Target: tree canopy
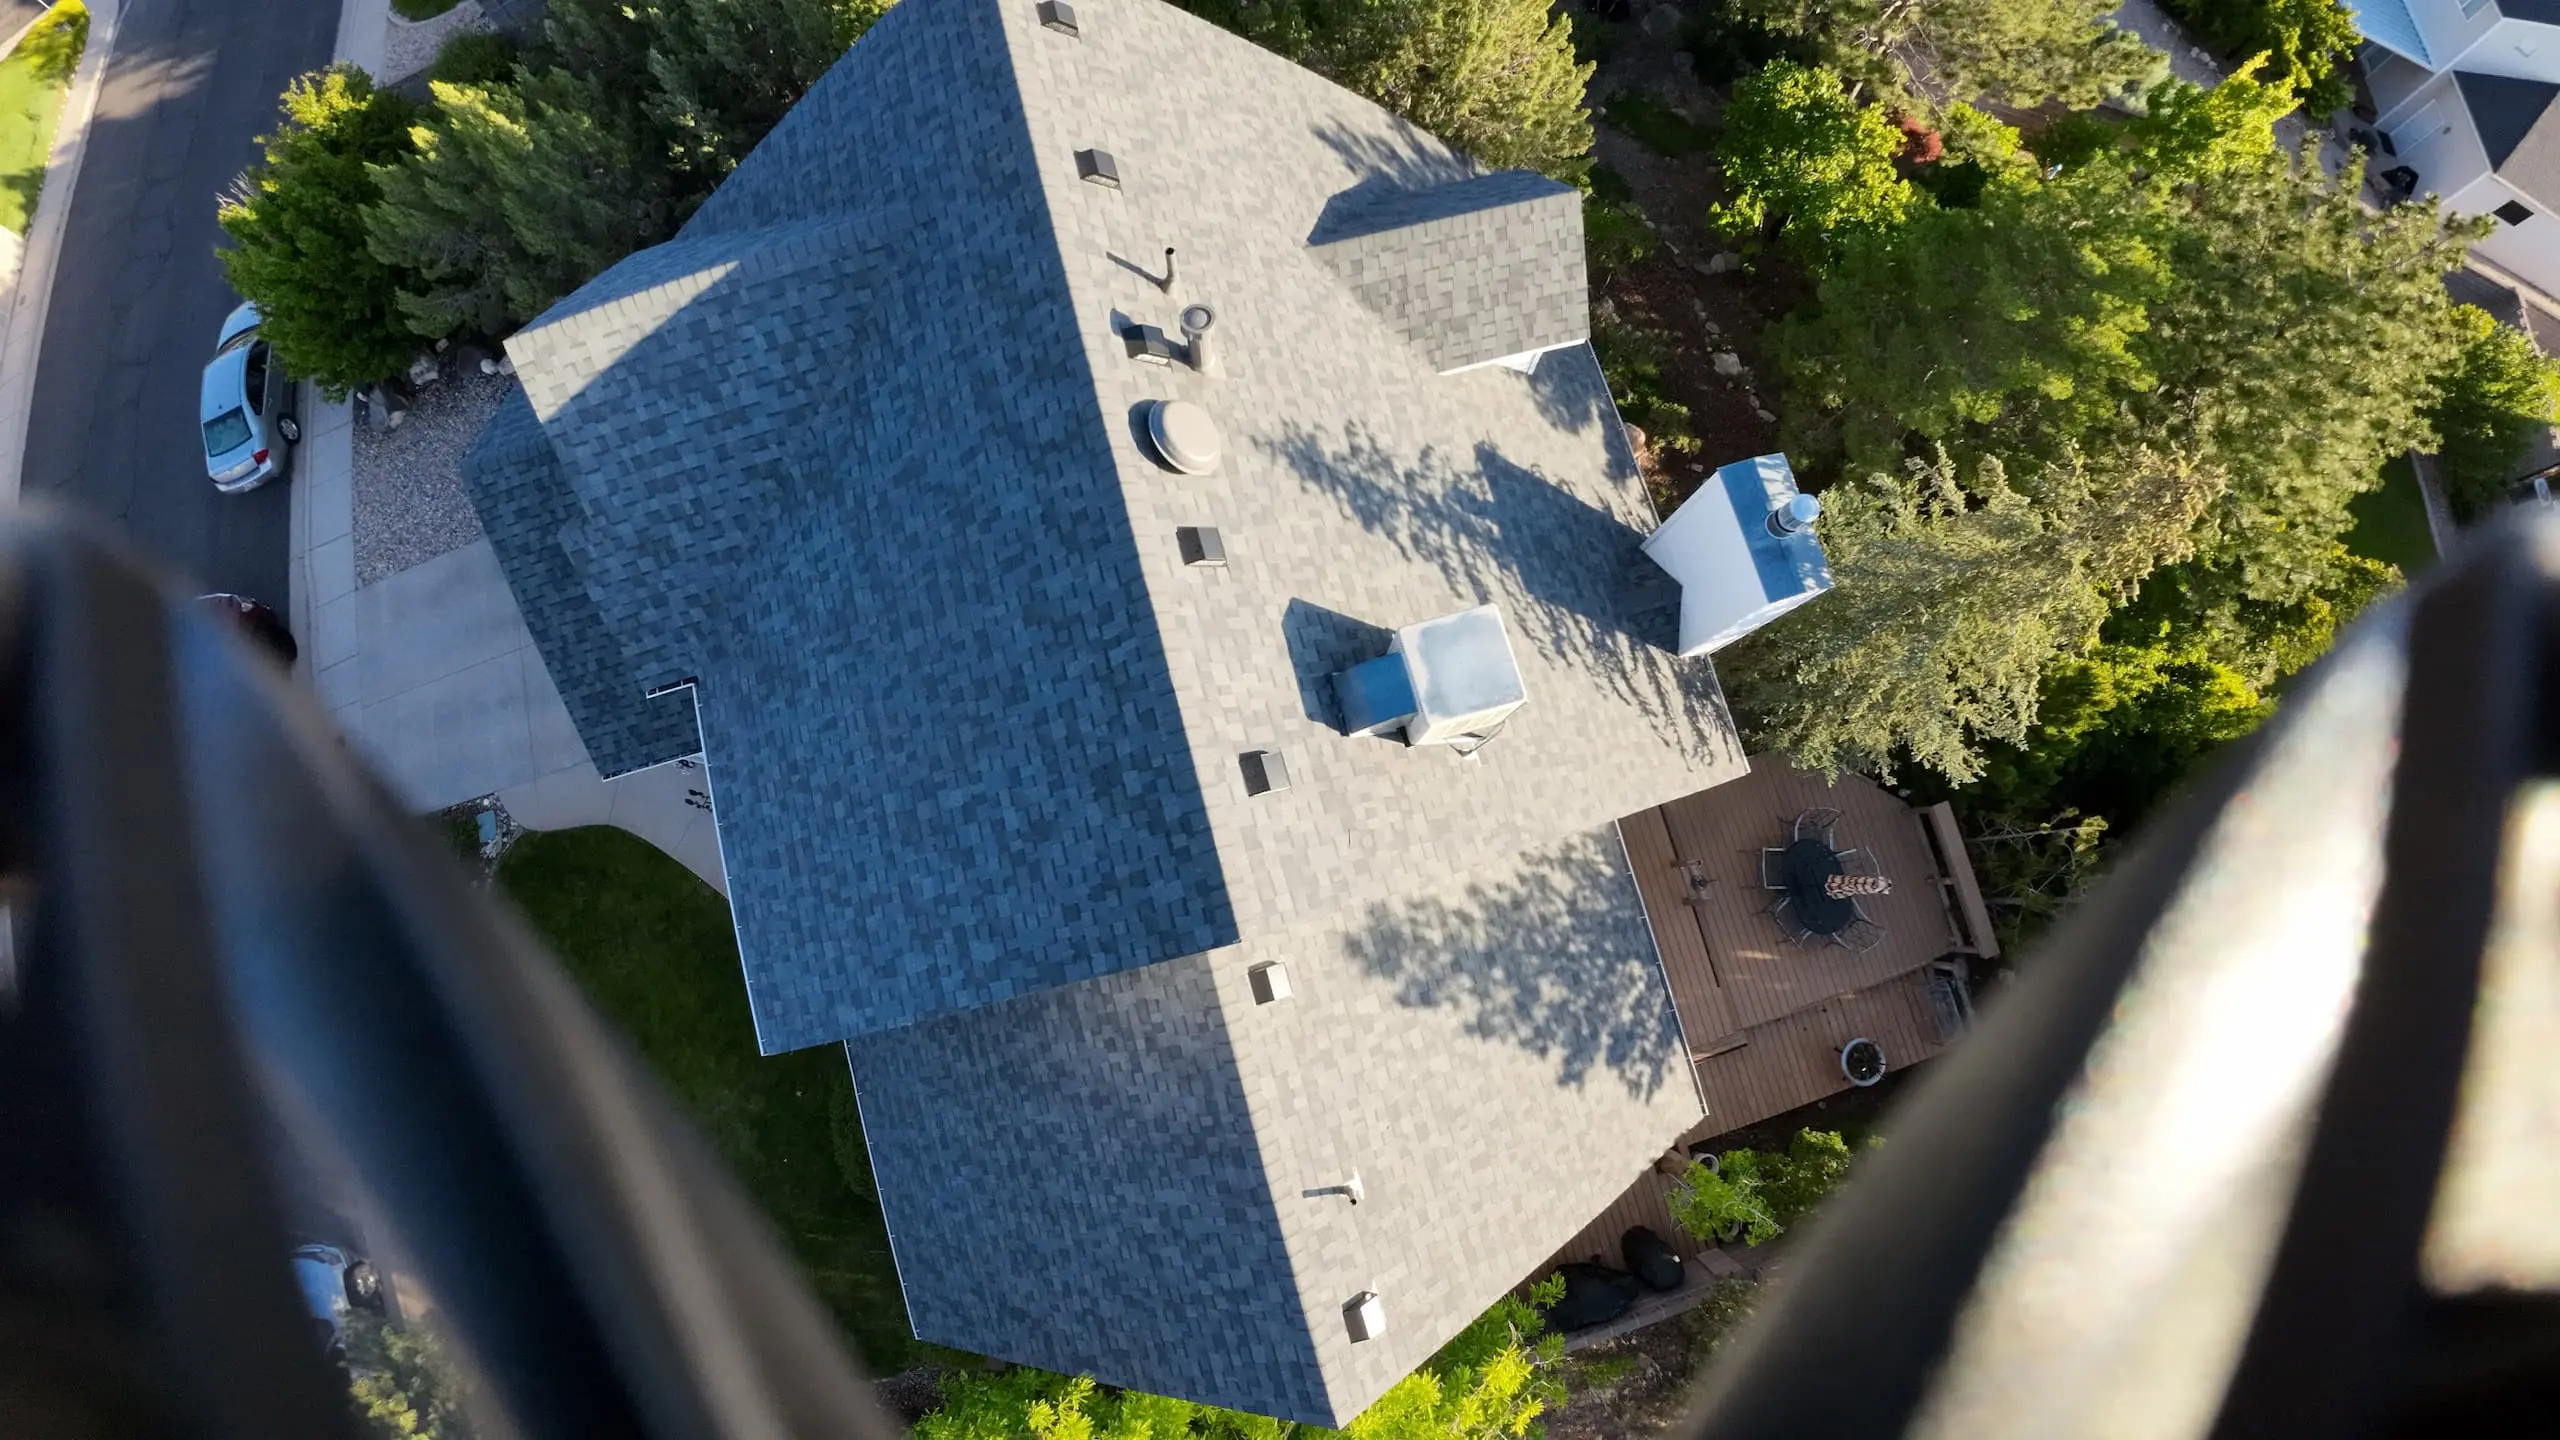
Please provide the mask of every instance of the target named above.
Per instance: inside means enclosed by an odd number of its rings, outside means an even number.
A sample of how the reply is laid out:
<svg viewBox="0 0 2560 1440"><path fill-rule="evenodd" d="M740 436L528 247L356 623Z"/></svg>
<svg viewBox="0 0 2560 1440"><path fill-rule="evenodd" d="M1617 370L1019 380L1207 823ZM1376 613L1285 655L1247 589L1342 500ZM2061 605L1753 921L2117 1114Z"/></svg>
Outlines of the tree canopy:
<svg viewBox="0 0 2560 1440"><path fill-rule="evenodd" d="M1773 220L1784 222L1788 246L1810 264L1826 260L1853 236L1899 227L1917 202L1927 203L1894 168L1905 137L1880 106L1851 100L1834 71L1779 60L1738 83L1726 109L1719 151L1727 199L1709 217L1727 231L1757 235Z"/></svg>
<svg viewBox="0 0 2560 1440"><path fill-rule="evenodd" d="M409 155L416 107L393 91L377 90L357 67L341 66L299 77L284 93L279 128L260 139L261 158L219 202L216 214L228 246L219 252L226 277L236 291L260 306L264 332L287 369L339 395L405 367L417 343L402 321L396 296L411 277L374 255L366 243L364 210L381 198L375 170Z"/></svg>
<svg viewBox="0 0 2560 1440"><path fill-rule="evenodd" d="M1936 93L1958 100L1986 99L2024 108L2052 99L2077 108L2138 93L2165 68L2164 59L2109 19L2118 6L2110 0L1747 0L1757 17L1774 31L1810 40L1827 65L1850 79L1862 95L1885 97Z"/></svg>
<svg viewBox="0 0 2560 1440"><path fill-rule="evenodd" d="M2560 412L2560 366L2543 357L2528 336L2502 325L2477 307L2462 306L2453 311L2460 344L2449 373L2444 376L2428 415L2439 436L2439 473L2450 503L2464 517L2477 516L2505 503L2505 490L2534 429L2550 425Z"/></svg>

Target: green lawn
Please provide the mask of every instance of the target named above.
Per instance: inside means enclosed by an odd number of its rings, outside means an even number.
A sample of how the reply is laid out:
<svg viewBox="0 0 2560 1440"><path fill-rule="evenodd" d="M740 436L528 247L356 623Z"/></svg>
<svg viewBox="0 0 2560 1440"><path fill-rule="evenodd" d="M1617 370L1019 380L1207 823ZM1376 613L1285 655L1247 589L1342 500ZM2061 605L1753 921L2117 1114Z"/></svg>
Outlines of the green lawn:
<svg viewBox="0 0 2560 1440"><path fill-rule="evenodd" d="M2422 496L2407 456L2396 456L2384 466L2382 486L2355 498L2350 507L2355 522L2345 542L2354 553L2398 567L2405 576L2413 576L2433 564L2436 554Z"/></svg>
<svg viewBox="0 0 2560 1440"><path fill-rule="evenodd" d="M37 22L0 65L0 226L23 237L36 206L65 93L85 42L88 20L86 9L74 0L66 0Z"/></svg>
<svg viewBox="0 0 2560 1440"><path fill-rule="evenodd" d="M766 1058L757 1052L727 903L673 858L635 837L607 826L527 834L508 849L497 871L498 885L522 910L602 1013L616 1022L701 1127L781 1233L869 1370L885 1376L906 1367L921 1352L908 1327L882 1215L871 1186L843 1052L832 1045Z"/></svg>

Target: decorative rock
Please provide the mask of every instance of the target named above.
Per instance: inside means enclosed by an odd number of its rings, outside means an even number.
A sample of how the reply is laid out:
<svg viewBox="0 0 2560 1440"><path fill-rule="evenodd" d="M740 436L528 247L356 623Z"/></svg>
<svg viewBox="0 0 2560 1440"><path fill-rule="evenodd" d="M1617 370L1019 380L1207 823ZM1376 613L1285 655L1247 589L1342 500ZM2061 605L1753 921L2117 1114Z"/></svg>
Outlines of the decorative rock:
<svg viewBox="0 0 2560 1440"><path fill-rule="evenodd" d="M1680 29L1683 18L1678 5L1665 3L1649 10L1639 22L1639 28L1647 35L1658 39L1671 37Z"/></svg>
<svg viewBox="0 0 2560 1440"><path fill-rule="evenodd" d="M1690 268L1703 275L1711 276L1721 273L1714 265L1712 261L1690 258L1685 262Z"/></svg>
<svg viewBox="0 0 2560 1440"><path fill-rule="evenodd" d="M496 358L484 356L479 361L479 372L484 375L496 375L500 373L500 363Z"/></svg>
<svg viewBox="0 0 2560 1440"><path fill-rule="evenodd" d="M433 383L441 377L442 367L431 354L422 354L413 361L407 372L408 383L413 387L422 387Z"/></svg>
<svg viewBox="0 0 2560 1440"><path fill-rule="evenodd" d="M1738 378L1744 374L1745 368L1737 353L1729 351L1719 351L1714 354L1711 363L1717 374L1729 379Z"/></svg>
<svg viewBox="0 0 2560 1440"><path fill-rule="evenodd" d="M1742 262L1738 253L1730 251L1720 251L1706 262L1706 273L1713 275L1726 273L1739 269Z"/></svg>
<svg viewBox="0 0 2560 1440"><path fill-rule="evenodd" d="M1777 418L1775 414L1764 407L1755 407L1754 413L1761 420L1765 422L1774 422Z"/></svg>

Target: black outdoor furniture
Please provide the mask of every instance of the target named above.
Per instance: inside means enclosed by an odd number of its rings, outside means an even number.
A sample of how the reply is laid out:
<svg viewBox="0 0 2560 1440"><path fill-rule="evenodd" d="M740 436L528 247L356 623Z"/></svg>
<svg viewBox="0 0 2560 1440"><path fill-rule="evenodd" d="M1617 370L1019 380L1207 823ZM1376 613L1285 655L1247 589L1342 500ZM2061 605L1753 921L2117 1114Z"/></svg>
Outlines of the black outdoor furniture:
<svg viewBox="0 0 2560 1440"><path fill-rule="evenodd" d="M1792 842L1781 855L1781 869L1786 891L1782 911L1792 916L1794 923L1810 933L1827 936L1838 934L1859 916L1853 900L1827 894L1824 882L1844 873L1840 858L1826 841L1810 837Z"/></svg>
<svg viewBox="0 0 2560 1440"><path fill-rule="evenodd" d="M1633 1275L1594 1264L1574 1261L1558 1268L1565 1282L1565 1294L1547 1314L1547 1323L1558 1332L1568 1332L1607 1323L1625 1312L1638 1297L1641 1286Z"/></svg>
<svg viewBox="0 0 2560 1440"><path fill-rule="evenodd" d="M1624 1233L1621 1244L1626 1264L1638 1280L1652 1290L1666 1292L1679 1289L1685 1281L1685 1268L1681 1256L1662 1236L1648 1227L1636 1226Z"/></svg>

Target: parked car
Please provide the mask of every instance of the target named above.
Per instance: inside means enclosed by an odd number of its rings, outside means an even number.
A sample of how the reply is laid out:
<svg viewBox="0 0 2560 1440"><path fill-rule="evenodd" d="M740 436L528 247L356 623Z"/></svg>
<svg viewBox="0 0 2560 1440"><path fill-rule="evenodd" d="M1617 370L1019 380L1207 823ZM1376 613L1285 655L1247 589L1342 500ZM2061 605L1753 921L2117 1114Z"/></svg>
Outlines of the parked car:
<svg viewBox="0 0 2560 1440"><path fill-rule="evenodd" d="M249 597L232 593L213 593L197 597L196 604L236 627L252 641L290 667L298 659L298 644L285 622L270 606Z"/></svg>
<svg viewBox="0 0 2560 1440"><path fill-rule="evenodd" d="M298 1246L290 1255L296 1282L326 1354L334 1360L345 1357L344 1322L352 1308L380 1311L384 1303L378 1279L370 1263L351 1256L339 1247L314 1242Z"/></svg>
<svg viewBox="0 0 2560 1440"><path fill-rule="evenodd" d="M299 439L299 420L291 413L292 389L260 328L261 316L255 304L243 303L225 319L218 337L216 352L204 369L200 398L200 418L208 474L217 489L229 494L251 490L288 470L292 445Z"/></svg>
<svg viewBox="0 0 2560 1440"><path fill-rule="evenodd" d="M2551 505L2555 503L2553 487L2555 476L2553 471L2544 471L2513 483L2510 487L2511 502L2516 505Z"/></svg>

